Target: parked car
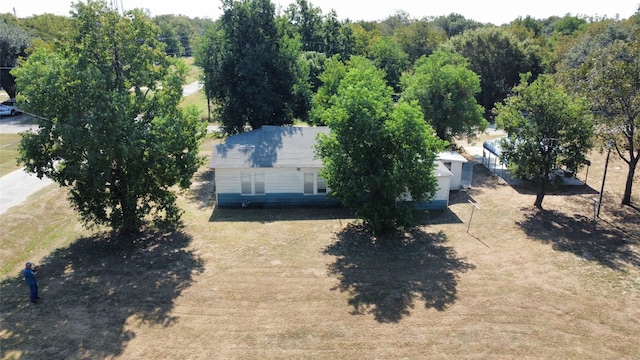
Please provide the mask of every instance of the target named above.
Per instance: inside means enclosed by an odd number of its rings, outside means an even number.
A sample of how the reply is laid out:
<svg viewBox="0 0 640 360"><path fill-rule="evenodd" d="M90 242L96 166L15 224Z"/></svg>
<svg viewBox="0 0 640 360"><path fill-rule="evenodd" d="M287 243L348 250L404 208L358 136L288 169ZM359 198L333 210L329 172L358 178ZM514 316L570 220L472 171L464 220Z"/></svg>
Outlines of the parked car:
<svg viewBox="0 0 640 360"><path fill-rule="evenodd" d="M22 112L21 111L17 106L16 108L16 103L15 99L8 99L10 100L3 101L0 105L7 107L12 110L9 115L13 116L14 115Z"/></svg>
<svg viewBox="0 0 640 360"><path fill-rule="evenodd" d="M12 116L16 114L16 110L15 109L5 105L0 105L0 116Z"/></svg>

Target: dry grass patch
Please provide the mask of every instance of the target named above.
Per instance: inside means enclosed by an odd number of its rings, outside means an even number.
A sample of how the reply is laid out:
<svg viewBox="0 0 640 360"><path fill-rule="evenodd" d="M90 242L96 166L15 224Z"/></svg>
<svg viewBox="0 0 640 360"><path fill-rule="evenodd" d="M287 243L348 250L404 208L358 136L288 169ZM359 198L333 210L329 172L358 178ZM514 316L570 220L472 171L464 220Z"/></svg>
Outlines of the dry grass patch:
<svg viewBox="0 0 640 360"><path fill-rule="evenodd" d="M35 261L40 253L46 269L40 281L43 303L28 307L28 290L17 273L21 263L2 275L2 356L6 358L89 359L117 358L228 359L328 358L349 359L376 358L495 358L632 359L640 353L640 266L638 262L640 224L637 209L612 205L619 194L612 194L595 229L590 219L593 209L589 193L547 195L542 213L531 207L535 195L507 186L477 164L471 190L454 194L450 208L424 218L421 226L396 237L372 238L348 212L340 209L216 210L210 196L211 174L205 166L195 179L194 186L179 200L185 210L184 227L174 233L149 233L132 244L102 233L85 234L59 231L55 241L29 256ZM3 244L19 241L18 233L36 240L46 235L47 228L26 227L17 216L30 216L30 225L52 214L46 207L26 208L27 203L0 216L4 224L10 215L19 230L1 233ZM471 207L469 198L480 205L467 234ZM59 193L59 212L69 214Z"/></svg>
<svg viewBox="0 0 640 360"><path fill-rule="evenodd" d="M18 150L17 150L21 140L21 136L18 134L6 134L2 133L4 134L0 134L0 176L3 176L7 174L20 168L21 167L17 164Z"/></svg>

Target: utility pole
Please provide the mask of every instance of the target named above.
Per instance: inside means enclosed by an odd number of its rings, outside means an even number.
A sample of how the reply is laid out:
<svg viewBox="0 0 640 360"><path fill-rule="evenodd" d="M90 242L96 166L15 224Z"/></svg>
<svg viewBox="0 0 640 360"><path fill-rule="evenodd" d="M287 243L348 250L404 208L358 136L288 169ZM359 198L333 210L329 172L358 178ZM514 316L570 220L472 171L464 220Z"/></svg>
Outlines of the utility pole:
<svg viewBox="0 0 640 360"><path fill-rule="evenodd" d="M597 212L597 217L599 217L602 202L605 183L610 155L611 151L612 143L613 142L609 141L607 143L607 154L606 158L604 171L599 198Z"/></svg>

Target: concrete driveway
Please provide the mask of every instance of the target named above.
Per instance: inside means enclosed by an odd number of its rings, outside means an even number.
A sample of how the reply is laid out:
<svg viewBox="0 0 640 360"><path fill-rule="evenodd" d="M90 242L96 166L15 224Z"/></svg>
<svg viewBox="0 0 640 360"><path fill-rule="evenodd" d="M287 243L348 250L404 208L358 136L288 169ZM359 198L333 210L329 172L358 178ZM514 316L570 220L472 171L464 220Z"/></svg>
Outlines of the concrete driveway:
<svg viewBox="0 0 640 360"><path fill-rule="evenodd" d="M24 172L21 168L11 173L0 178L0 214L2 214L10 208L23 202L31 194L53 183L53 181L47 178L39 179L34 175ZM37 125L25 123L30 117L26 115L18 115L11 117L0 117L0 133L18 133L23 132L29 129L36 129Z"/></svg>

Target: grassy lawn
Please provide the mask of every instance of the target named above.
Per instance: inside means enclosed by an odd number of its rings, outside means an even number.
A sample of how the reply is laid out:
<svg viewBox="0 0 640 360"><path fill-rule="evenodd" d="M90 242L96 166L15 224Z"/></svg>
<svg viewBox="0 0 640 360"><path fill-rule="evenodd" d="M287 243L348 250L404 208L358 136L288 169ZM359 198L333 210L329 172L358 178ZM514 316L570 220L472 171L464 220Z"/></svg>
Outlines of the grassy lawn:
<svg viewBox="0 0 640 360"><path fill-rule="evenodd" d="M192 57L182 58L185 62L190 68L190 70L187 75L186 82L188 84L199 80L202 73L202 69L196 66L195 65L195 59Z"/></svg>
<svg viewBox="0 0 640 360"><path fill-rule="evenodd" d="M183 98L182 102L180 103L180 107L184 108L192 105L196 107L200 113L200 119L204 121L208 121L208 113L206 97L203 91L201 90Z"/></svg>
<svg viewBox="0 0 640 360"><path fill-rule="evenodd" d="M17 149L21 138L19 134L0 134L0 176L3 176L7 174L20 168L16 160L18 153Z"/></svg>
<svg viewBox="0 0 640 360"><path fill-rule="evenodd" d="M449 210L430 214L416 229L394 238L371 238L347 211L339 209L228 210L216 209L211 197L212 173L204 166L179 201L185 211L183 228L173 233L151 233L126 244L104 232L83 230L65 199L66 192L53 184L0 216L1 313L0 352L3 359L128 359L151 358L192 359L283 359L487 358L632 359L640 354L640 211L619 205L626 170L620 160L612 160L607 177L605 201L599 223L592 225L593 204L603 171L603 156L594 152L587 187L544 197L545 212L533 209L534 195L527 189L508 187L479 165L475 165L473 187L467 192L454 193ZM30 305L20 270L27 259L44 265L40 278L41 304ZM470 199L480 205L467 232L471 212ZM215 140L208 140L202 154L208 154ZM640 200L637 185L633 201Z"/></svg>

